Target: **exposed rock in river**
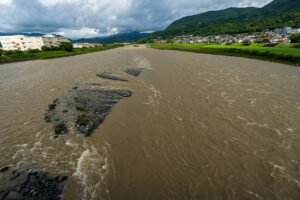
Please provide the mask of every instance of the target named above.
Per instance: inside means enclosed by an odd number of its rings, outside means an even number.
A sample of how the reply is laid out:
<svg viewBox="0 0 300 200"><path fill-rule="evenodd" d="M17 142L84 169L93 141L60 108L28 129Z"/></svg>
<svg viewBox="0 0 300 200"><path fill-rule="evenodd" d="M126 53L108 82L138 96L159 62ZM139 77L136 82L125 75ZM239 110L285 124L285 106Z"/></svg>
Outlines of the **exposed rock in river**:
<svg viewBox="0 0 300 200"><path fill-rule="evenodd" d="M48 109L46 113L45 118L46 122L51 122L53 125L54 130L56 135L66 134L68 131L64 121L60 118L62 117L58 115L57 111L57 107L59 103L60 103L58 99L57 99L53 101L53 103L48 106Z"/></svg>
<svg viewBox="0 0 300 200"><path fill-rule="evenodd" d="M140 73L144 70L141 68L134 68L130 69L126 69L125 72L133 76L137 76L136 77L140 75Z"/></svg>
<svg viewBox="0 0 300 200"><path fill-rule="evenodd" d="M89 136L104 120L111 110L114 105L124 98L132 96L132 92L125 90L101 90L81 89L75 88L77 89L70 90L69 94L66 96L54 101L53 104L49 105L49 108L46 113L45 120L52 123L56 135L66 134L68 130L66 123L67 119L73 119L77 130L86 136Z"/></svg>
<svg viewBox="0 0 300 200"><path fill-rule="evenodd" d="M101 86L103 85L99 83L87 82L83 82L81 83L76 83L76 85L81 85L94 86Z"/></svg>
<svg viewBox="0 0 300 200"><path fill-rule="evenodd" d="M133 93L131 91L121 90L76 90L72 99L68 101L68 107L72 110L76 109L78 111L76 121L75 120L77 130L87 136L91 134L93 130L94 130L103 122L105 118L111 110L114 105L120 100L126 97L130 97Z"/></svg>
<svg viewBox="0 0 300 200"><path fill-rule="evenodd" d="M118 81L129 81L123 78L121 78L106 72L103 73L99 74L96 75L99 77L104 79L108 79Z"/></svg>
<svg viewBox="0 0 300 200"><path fill-rule="evenodd" d="M1 171L0 178L0 187L1 185L0 194L0 200L30 200L34 199L41 200L59 200L63 191L63 187L62 183L67 180L67 176L58 176L54 177L45 172L40 171L31 169L21 171L15 170L7 171Z"/></svg>
<svg viewBox="0 0 300 200"><path fill-rule="evenodd" d="M0 169L0 173L4 173L5 172L10 168L8 167L2 167L4 168Z"/></svg>

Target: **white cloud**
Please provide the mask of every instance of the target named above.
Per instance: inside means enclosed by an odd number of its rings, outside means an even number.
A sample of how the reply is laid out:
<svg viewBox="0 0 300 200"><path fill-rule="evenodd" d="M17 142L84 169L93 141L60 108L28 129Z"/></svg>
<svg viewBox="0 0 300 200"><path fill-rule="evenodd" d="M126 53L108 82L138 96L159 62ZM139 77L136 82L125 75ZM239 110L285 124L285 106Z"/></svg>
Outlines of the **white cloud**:
<svg viewBox="0 0 300 200"><path fill-rule="evenodd" d="M107 28L106 32L101 32L97 29L82 27L84 28L76 29L67 29L63 28L56 32L53 32L53 33L72 38L77 38L75 39L82 38L89 38L101 36L106 36L119 33L117 28L113 28L107 27Z"/></svg>
<svg viewBox="0 0 300 200"><path fill-rule="evenodd" d="M49 33L53 32L63 34L69 37L92 37L120 32L160 30L164 28L175 20L184 16L196 14L211 10L216 10L236 6L240 7L251 6L263 6L272 0L183 0L104 0L27 0L0 0L1 11L0 14L0 31L21 32L44 32Z"/></svg>
<svg viewBox="0 0 300 200"><path fill-rule="evenodd" d="M0 0L0 4L11 4L12 0Z"/></svg>

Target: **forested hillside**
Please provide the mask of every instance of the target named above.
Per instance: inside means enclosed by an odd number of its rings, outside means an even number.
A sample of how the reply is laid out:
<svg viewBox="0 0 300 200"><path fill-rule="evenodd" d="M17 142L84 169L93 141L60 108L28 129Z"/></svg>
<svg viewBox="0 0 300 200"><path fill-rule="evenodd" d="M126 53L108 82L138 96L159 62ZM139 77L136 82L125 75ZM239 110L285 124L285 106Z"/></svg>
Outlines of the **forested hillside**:
<svg viewBox="0 0 300 200"><path fill-rule="evenodd" d="M212 11L197 15L182 18L174 22L163 31L153 33L150 37L155 38L159 37L168 38L180 35L197 35L201 36L225 34L229 34L260 31L266 29L273 29L286 26L295 27L300 27L300 0L275 0L262 8L230 8L218 11Z"/></svg>

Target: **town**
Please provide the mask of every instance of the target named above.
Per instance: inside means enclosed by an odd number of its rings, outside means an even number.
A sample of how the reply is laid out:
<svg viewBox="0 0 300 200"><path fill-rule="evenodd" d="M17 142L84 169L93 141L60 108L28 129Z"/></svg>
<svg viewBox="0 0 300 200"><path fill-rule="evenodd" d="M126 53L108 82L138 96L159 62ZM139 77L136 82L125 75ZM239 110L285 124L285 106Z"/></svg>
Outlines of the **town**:
<svg viewBox="0 0 300 200"><path fill-rule="evenodd" d="M248 33L227 35L207 36L203 37L190 35L177 36L170 40L162 39L154 39L155 44L156 43L164 43L168 42L175 43L209 43L222 44L245 43L263 43L270 44L287 43L291 43L291 41L290 37L294 34L300 34L300 28L297 28L285 27L283 28L278 28L274 30L265 30L261 32L257 32L252 34Z"/></svg>

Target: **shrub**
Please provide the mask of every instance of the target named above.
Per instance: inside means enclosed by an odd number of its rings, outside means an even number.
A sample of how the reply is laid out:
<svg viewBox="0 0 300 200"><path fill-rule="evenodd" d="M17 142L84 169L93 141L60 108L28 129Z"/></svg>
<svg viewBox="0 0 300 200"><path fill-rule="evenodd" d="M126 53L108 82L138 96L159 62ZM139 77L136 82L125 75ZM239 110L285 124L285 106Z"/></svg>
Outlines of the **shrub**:
<svg viewBox="0 0 300 200"><path fill-rule="evenodd" d="M67 128L65 124L63 123L61 123L56 126L55 127L55 134L58 135L64 134L67 133Z"/></svg>
<svg viewBox="0 0 300 200"><path fill-rule="evenodd" d="M42 51L57 51L62 49L59 47L53 46L49 47L45 46L42 46L41 50L42 48Z"/></svg>
<svg viewBox="0 0 300 200"><path fill-rule="evenodd" d="M285 58L285 55L280 54L276 54L275 58L277 59L284 60L285 60L286 56Z"/></svg>
<svg viewBox="0 0 300 200"><path fill-rule="evenodd" d="M6 51L3 51L3 55L8 55L19 54L23 54L23 52L19 50L10 50Z"/></svg>
<svg viewBox="0 0 300 200"><path fill-rule="evenodd" d="M251 52L249 51L251 50L246 49L242 50L243 52L243 53L247 54Z"/></svg>
<svg viewBox="0 0 300 200"><path fill-rule="evenodd" d="M226 51L231 52L235 52L237 50L234 48L228 48L230 49L226 49Z"/></svg>
<svg viewBox="0 0 300 200"><path fill-rule="evenodd" d="M71 43L67 42L62 42L59 47L61 48L59 49L70 52L73 50L73 45Z"/></svg>
<svg viewBox="0 0 300 200"><path fill-rule="evenodd" d="M80 126L87 126L88 124L91 120L92 119L88 116L84 114L83 114L79 116L78 117L76 123Z"/></svg>
<svg viewBox="0 0 300 200"><path fill-rule="evenodd" d="M270 55L270 51L266 51L261 54L264 56L269 56Z"/></svg>
<svg viewBox="0 0 300 200"><path fill-rule="evenodd" d="M278 45L277 43L273 44L267 44L263 46L265 47L274 47Z"/></svg>
<svg viewBox="0 0 300 200"><path fill-rule="evenodd" d="M45 118L44 118L46 122L49 122L47 123L51 122L51 118L47 115L45 115Z"/></svg>
<svg viewBox="0 0 300 200"><path fill-rule="evenodd" d="M50 48L46 46L42 46L41 49L43 51L49 51L50 49Z"/></svg>
<svg viewBox="0 0 300 200"><path fill-rule="evenodd" d="M26 51L28 52L26 53L37 53L41 51L38 49L30 49Z"/></svg>
<svg viewBox="0 0 300 200"><path fill-rule="evenodd" d="M261 47L265 46L265 43L253 43L249 46L254 46Z"/></svg>
<svg viewBox="0 0 300 200"><path fill-rule="evenodd" d="M244 40L243 42L243 46L249 46L251 43L252 42L248 40Z"/></svg>
<svg viewBox="0 0 300 200"><path fill-rule="evenodd" d="M284 43L280 43L275 46L276 47L280 48L285 47L285 44Z"/></svg>
<svg viewBox="0 0 300 200"><path fill-rule="evenodd" d="M48 107L49 110L54 110L56 108L56 104L50 104Z"/></svg>
<svg viewBox="0 0 300 200"><path fill-rule="evenodd" d="M294 56L290 55L285 55L285 58L284 59L288 61L295 61L296 59Z"/></svg>
<svg viewBox="0 0 300 200"><path fill-rule="evenodd" d="M79 111L84 112L85 110L85 108L81 106L78 106L75 108Z"/></svg>
<svg viewBox="0 0 300 200"><path fill-rule="evenodd" d="M268 57L273 58L271 57L276 57L276 54L274 53L269 53Z"/></svg>
<svg viewBox="0 0 300 200"><path fill-rule="evenodd" d="M260 52L256 50L254 50L249 52L251 53L249 54L254 55L260 55Z"/></svg>
<svg viewBox="0 0 300 200"><path fill-rule="evenodd" d="M294 43L300 43L300 34L294 34L290 36L291 42Z"/></svg>
<svg viewBox="0 0 300 200"><path fill-rule="evenodd" d="M294 45L293 48L300 48L300 45Z"/></svg>

